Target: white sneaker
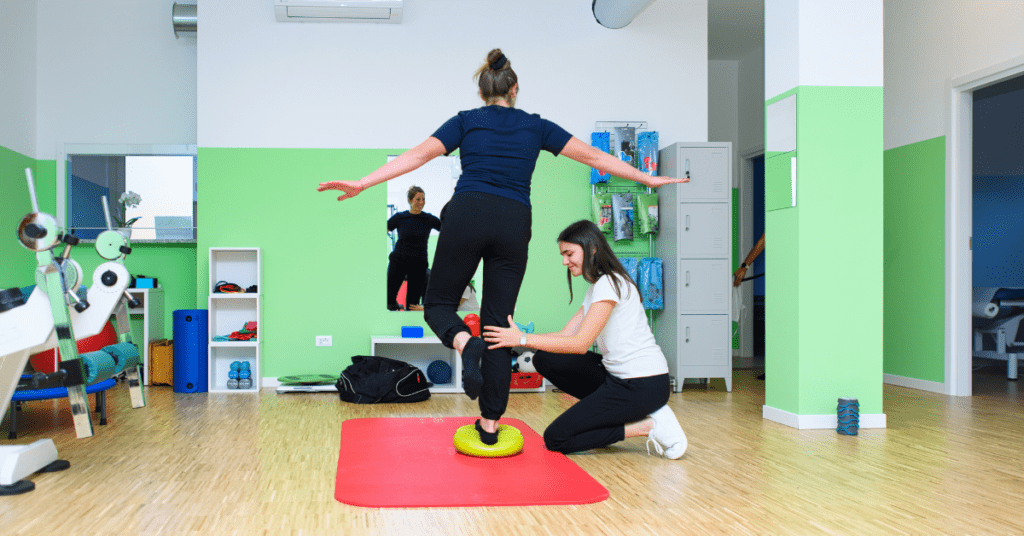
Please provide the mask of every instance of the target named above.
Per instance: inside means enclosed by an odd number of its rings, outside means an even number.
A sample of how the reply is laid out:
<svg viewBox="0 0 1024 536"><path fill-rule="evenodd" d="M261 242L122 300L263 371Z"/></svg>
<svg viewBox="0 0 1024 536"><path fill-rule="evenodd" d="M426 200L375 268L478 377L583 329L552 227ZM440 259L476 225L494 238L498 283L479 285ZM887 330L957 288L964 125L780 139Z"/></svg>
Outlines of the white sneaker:
<svg viewBox="0 0 1024 536"><path fill-rule="evenodd" d="M686 436L670 407L667 404L650 415L654 422L654 426L648 435L648 454L650 450L650 445L653 440L656 452L670 459L679 459L686 451L688 444Z"/></svg>

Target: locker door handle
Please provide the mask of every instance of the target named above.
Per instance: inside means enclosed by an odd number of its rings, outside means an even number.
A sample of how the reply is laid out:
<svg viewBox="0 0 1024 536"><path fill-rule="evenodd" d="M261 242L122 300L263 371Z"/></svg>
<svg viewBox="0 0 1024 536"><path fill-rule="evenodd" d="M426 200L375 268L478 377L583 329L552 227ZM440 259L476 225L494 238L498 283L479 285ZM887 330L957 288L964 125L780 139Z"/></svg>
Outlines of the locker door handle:
<svg viewBox="0 0 1024 536"><path fill-rule="evenodd" d="M685 220L685 230L688 231L690 226L690 215L686 215Z"/></svg>
<svg viewBox="0 0 1024 536"><path fill-rule="evenodd" d="M688 325L685 329L685 342L689 342L690 338L690 328Z"/></svg>
<svg viewBox="0 0 1024 536"><path fill-rule="evenodd" d="M690 272L688 269L685 273L685 286L689 286L690 284Z"/></svg>
<svg viewBox="0 0 1024 536"><path fill-rule="evenodd" d="M690 161L689 159L685 159L685 170L686 178L690 178Z"/></svg>

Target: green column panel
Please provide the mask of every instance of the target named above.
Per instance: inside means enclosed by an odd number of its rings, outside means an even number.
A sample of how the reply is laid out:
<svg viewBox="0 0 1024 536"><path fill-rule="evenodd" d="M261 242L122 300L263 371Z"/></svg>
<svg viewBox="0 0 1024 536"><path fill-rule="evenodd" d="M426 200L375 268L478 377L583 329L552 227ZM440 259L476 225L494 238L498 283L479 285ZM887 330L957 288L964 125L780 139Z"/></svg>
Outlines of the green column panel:
<svg viewBox="0 0 1024 536"><path fill-rule="evenodd" d="M792 198L792 160L796 155L796 150L795 151L781 152L766 153L765 164L765 212L793 207Z"/></svg>
<svg viewBox="0 0 1024 536"><path fill-rule="evenodd" d="M791 93L798 93L796 151L799 155L797 205L793 210L768 211L766 217L767 270L773 275L766 282L766 366L769 379L765 404L798 415L835 414L837 397L858 397L862 414L882 414L883 258L882 87L800 87ZM770 168L780 185L789 163L786 154L766 159L766 191Z"/></svg>

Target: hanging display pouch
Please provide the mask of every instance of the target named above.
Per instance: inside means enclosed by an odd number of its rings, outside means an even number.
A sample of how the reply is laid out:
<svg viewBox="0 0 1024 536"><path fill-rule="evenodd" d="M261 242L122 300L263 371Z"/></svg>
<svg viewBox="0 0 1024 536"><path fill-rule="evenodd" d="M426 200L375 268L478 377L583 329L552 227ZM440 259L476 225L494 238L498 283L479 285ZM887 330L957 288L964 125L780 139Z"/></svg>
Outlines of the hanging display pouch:
<svg viewBox="0 0 1024 536"><path fill-rule="evenodd" d="M637 210L637 216L639 220L640 232L643 234L655 234L659 232L658 197L657 193L649 194L637 194L636 198Z"/></svg>
<svg viewBox="0 0 1024 536"><path fill-rule="evenodd" d="M633 240L634 210L632 193L616 193L612 195L612 214L613 236L615 241L628 240Z"/></svg>
<svg viewBox="0 0 1024 536"><path fill-rule="evenodd" d="M602 232L610 235L612 232L612 194L608 193L594 193L592 199L592 219Z"/></svg>

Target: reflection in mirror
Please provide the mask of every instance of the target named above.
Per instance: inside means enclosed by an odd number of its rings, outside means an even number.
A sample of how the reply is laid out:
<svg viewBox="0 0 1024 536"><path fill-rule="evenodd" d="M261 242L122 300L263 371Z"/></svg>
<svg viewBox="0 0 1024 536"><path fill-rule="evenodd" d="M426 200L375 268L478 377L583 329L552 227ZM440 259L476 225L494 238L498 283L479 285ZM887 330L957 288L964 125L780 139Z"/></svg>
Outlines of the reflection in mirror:
<svg viewBox="0 0 1024 536"><path fill-rule="evenodd" d="M440 156L414 171L387 182L387 273L386 304L389 311L422 311L422 300L439 232L441 211L453 194L455 184L461 174L460 160L457 156ZM464 302L466 306L479 307L474 291L473 300ZM396 156L389 156L387 162L393 160ZM478 273L473 279L479 281Z"/></svg>
<svg viewBox="0 0 1024 536"><path fill-rule="evenodd" d="M64 156L64 166L58 166L58 211L69 228L81 239L94 239L107 228L101 198L106 195L114 227L122 227L130 222L132 240L194 241L196 237L196 200L195 177L196 164L194 146L69 146ZM138 205L122 201L133 193Z"/></svg>

